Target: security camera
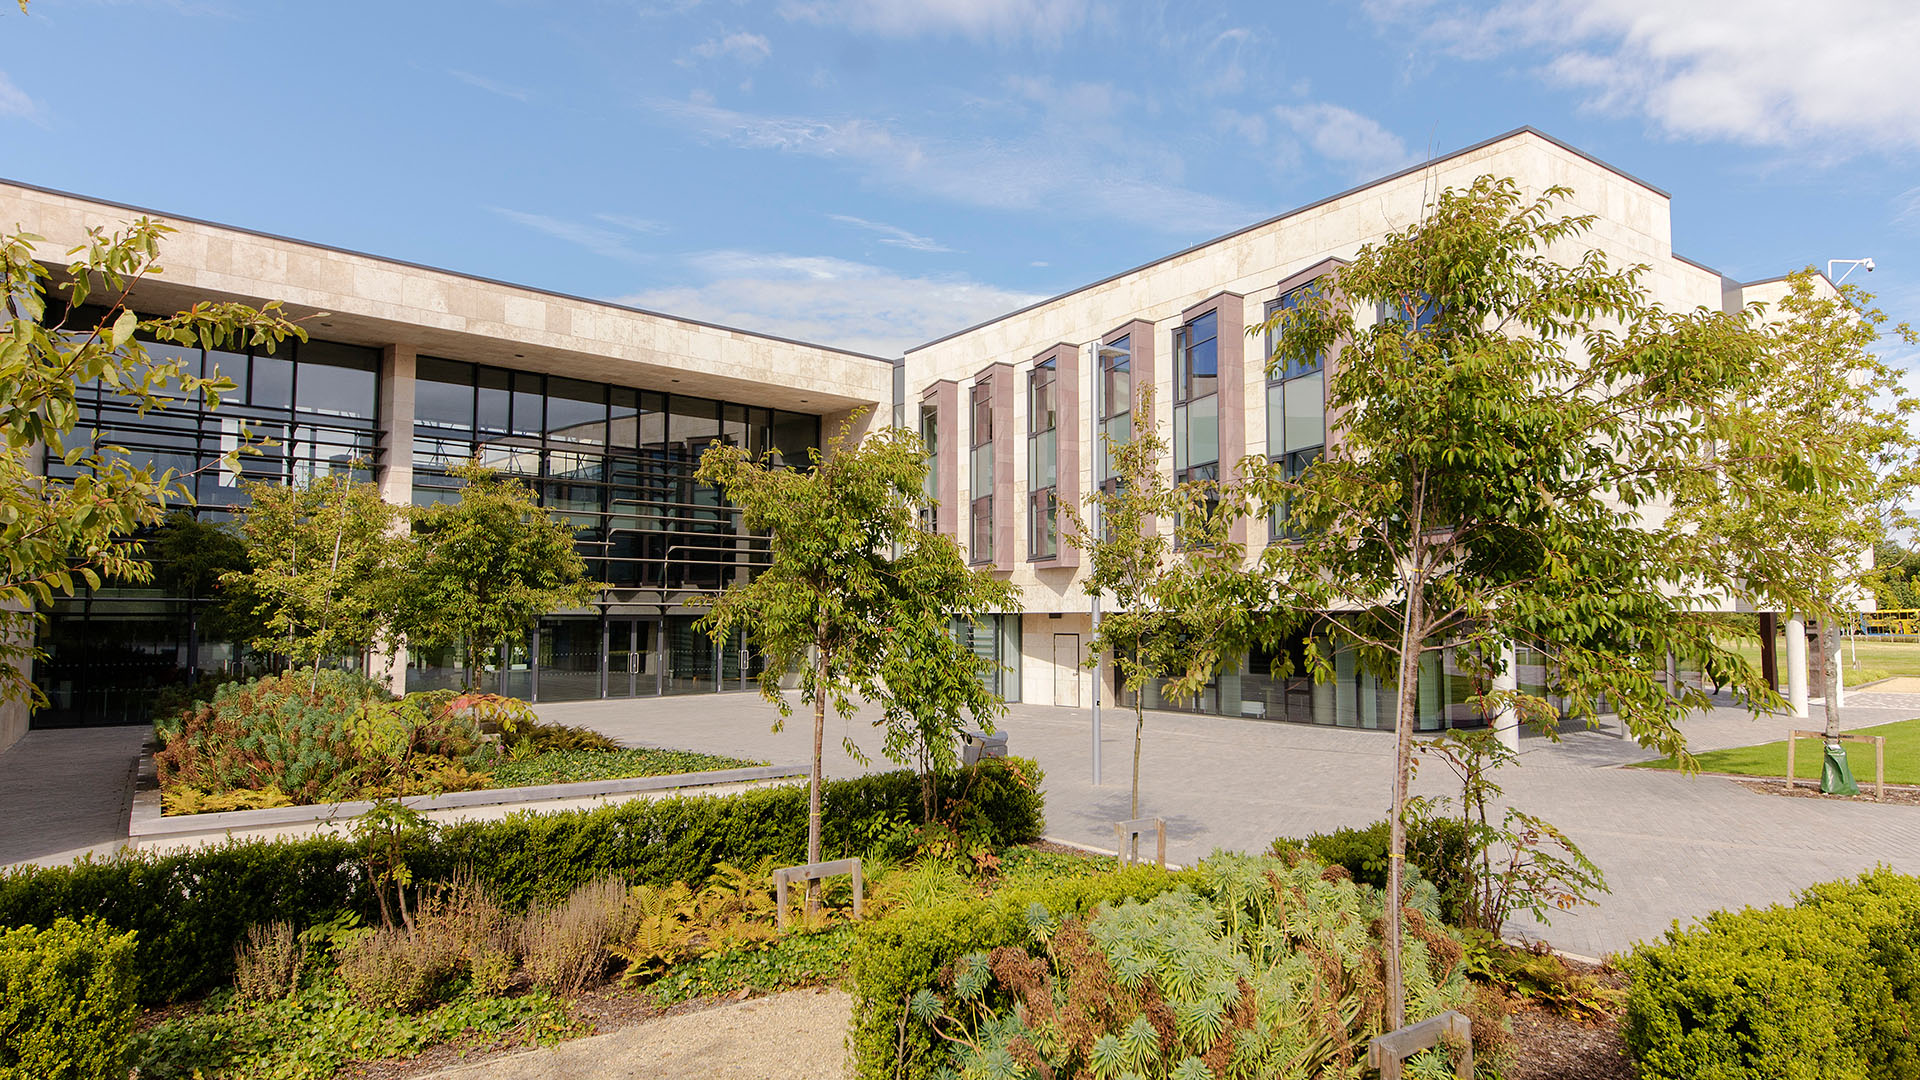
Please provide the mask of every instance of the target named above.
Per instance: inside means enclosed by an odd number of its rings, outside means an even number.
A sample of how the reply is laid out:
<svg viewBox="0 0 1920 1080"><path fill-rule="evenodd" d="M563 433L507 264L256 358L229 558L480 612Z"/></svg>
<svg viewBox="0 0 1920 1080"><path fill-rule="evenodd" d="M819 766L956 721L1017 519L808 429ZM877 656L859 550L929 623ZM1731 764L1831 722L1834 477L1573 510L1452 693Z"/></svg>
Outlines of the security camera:
<svg viewBox="0 0 1920 1080"><path fill-rule="evenodd" d="M1868 258L1863 260L1863 266L1868 272L1872 272L1876 268L1873 259Z"/></svg>

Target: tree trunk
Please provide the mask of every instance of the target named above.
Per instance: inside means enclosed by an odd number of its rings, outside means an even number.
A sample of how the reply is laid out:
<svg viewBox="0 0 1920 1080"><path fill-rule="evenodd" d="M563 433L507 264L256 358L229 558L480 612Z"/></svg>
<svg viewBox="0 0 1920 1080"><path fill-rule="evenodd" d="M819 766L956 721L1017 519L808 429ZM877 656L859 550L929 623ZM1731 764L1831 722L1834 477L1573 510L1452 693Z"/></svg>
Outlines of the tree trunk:
<svg viewBox="0 0 1920 1080"><path fill-rule="evenodd" d="M1402 633L1398 692L1395 709L1395 738L1396 742L1387 889L1386 948L1387 1015L1385 1029L1396 1030L1406 1025L1404 977L1402 967L1404 929L1403 925L1404 869L1406 845L1405 813L1413 731L1417 718L1419 668L1423 640L1423 575L1416 574L1408 588Z"/></svg>
<svg viewBox="0 0 1920 1080"><path fill-rule="evenodd" d="M1825 719L1824 734L1828 743L1834 742L1841 731L1839 710L1836 698L1840 674L1832 660L1834 649L1831 619L1822 615L1818 620L1815 638L1818 655L1816 669L1820 691L1824 699L1824 711Z"/></svg>
<svg viewBox="0 0 1920 1080"><path fill-rule="evenodd" d="M1140 814L1139 801L1139 789L1140 767L1144 722L1144 686L1142 692L1136 694L1135 708L1136 716L1136 724L1132 763L1132 790L1130 808L1130 819L1137 820ZM1131 852L1133 860L1137 861L1139 856L1139 839L1136 833L1131 840Z"/></svg>
<svg viewBox="0 0 1920 1080"><path fill-rule="evenodd" d="M821 862L821 835L822 821L821 798L824 730L826 717L827 659L824 651L816 651L816 685L809 798L808 845L807 859L810 864ZM811 879L807 884L806 908L809 918L817 914L820 897L820 885L818 879Z"/></svg>

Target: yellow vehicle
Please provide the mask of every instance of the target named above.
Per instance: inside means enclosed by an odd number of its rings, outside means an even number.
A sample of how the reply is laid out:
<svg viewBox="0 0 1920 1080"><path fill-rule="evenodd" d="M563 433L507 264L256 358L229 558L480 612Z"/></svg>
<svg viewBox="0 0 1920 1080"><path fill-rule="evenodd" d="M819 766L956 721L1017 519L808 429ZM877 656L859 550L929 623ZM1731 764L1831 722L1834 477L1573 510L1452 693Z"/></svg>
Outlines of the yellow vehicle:
<svg viewBox="0 0 1920 1080"><path fill-rule="evenodd" d="M1891 609L1867 613L1862 616L1864 632L1870 636L1920 636L1920 609Z"/></svg>

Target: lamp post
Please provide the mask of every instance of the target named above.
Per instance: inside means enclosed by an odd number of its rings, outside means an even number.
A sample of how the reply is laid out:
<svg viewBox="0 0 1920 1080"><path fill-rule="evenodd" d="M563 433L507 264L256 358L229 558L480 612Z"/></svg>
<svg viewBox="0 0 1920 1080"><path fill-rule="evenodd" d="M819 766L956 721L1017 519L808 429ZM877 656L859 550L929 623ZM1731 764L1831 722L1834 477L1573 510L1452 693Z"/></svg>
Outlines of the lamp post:
<svg viewBox="0 0 1920 1080"><path fill-rule="evenodd" d="M1105 449L1101 430L1104 401L1104 361L1110 357L1127 354L1122 350L1114 349L1097 338L1089 343L1092 360L1090 365L1091 383L1089 418L1090 447L1089 476L1092 490L1097 491L1103 479L1101 475ZM1102 702L1105 674L1104 658L1096 650L1091 701L1091 762L1092 784L1097 787L1102 784L1102 755L1101 748ZM1090 529L1096 541L1104 535L1103 508L1096 498L1091 504ZM1101 623L1101 595L1096 591L1091 595L1090 610L1092 636L1097 642Z"/></svg>

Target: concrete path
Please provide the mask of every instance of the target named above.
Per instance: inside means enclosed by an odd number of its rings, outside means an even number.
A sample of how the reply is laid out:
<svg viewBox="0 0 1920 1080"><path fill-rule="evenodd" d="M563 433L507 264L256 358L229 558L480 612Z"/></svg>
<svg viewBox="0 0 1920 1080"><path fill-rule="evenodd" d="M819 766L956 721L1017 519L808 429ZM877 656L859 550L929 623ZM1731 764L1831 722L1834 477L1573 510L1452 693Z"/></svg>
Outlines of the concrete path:
<svg viewBox="0 0 1920 1080"><path fill-rule="evenodd" d="M794 1080L842 1080L849 1072L845 1037L851 1022L851 997L841 990L799 990L710 1009L640 1022L605 1035L567 1041L552 1047L513 1054L430 1074L430 1080L663 1080L709 1080L778 1077Z"/></svg>
<svg viewBox="0 0 1920 1080"><path fill-rule="evenodd" d="M1920 874L1920 807L1766 796L1724 779L1618 767L1655 756L1609 731L1580 730L1554 742L1534 736L1523 741L1521 764L1498 777L1512 803L1564 829L1603 870L1613 891L1596 906L1554 915L1549 929L1523 917L1512 929L1545 937L1562 950L1593 956L1616 952L1716 909L1788 900L1798 888L1886 865ZM1379 821L1389 804L1392 744L1386 733L1168 713L1149 713L1143 742L1141 814L1168 820L1170 858L1185 863L1218 848L1262 851L1273 838ZM1073 842L1112 848L1112 821L1128 818L1132 714L1106 710L1103 735L1104 784L1090 784L1090 723L1088 711L1016 704L1002 725L1013 753L1038 759L1045 770L1049 834ZM792 763L809 759L810 717L795 717L778 735L767 730L778 714L754 694L729 694L544 705L538 710L547 719L595 727L629 743L684 748ZM1766 742L1819 721L1749 715L1728 706L1695 717L1684 727L1695 750ZM852 776L865 770L840 744L850 738L884 768L877 729L857 718L829 720L825 760L829 777ZM1850 728L1920 716L1920 695L1865 692L1851 694L1844 715ZM1432 762L1418 779L1418 790L1442 795L1450 788L1444 767Z"/></svg>
<svg viewBox="0 0 1920 1080"><path fill-rule="evenodd" d="M0 754L0 866L17 863L60 864L89 852L107 854L125 844L137 757L150 729L143 727L32 730Z"/></svg>

